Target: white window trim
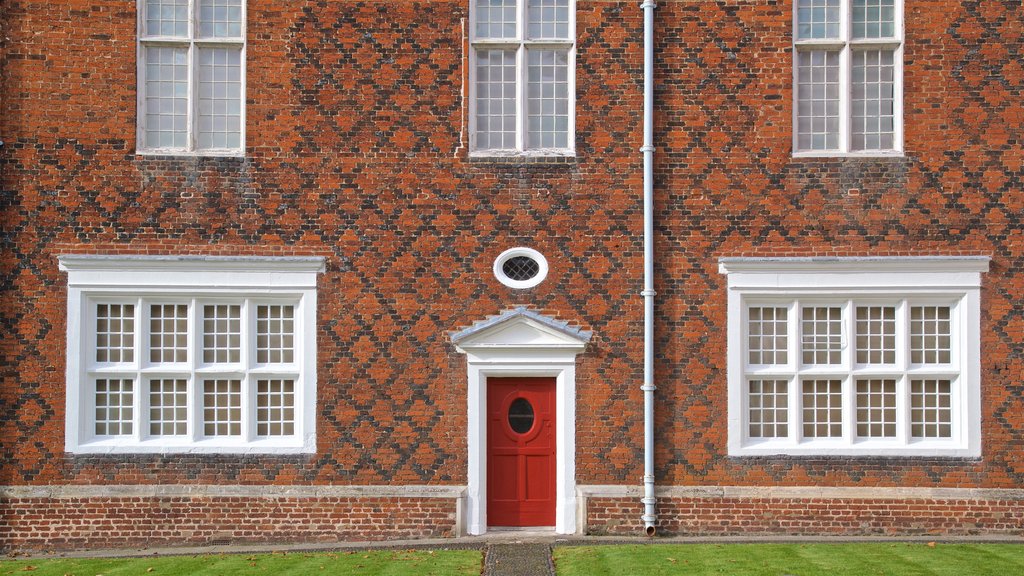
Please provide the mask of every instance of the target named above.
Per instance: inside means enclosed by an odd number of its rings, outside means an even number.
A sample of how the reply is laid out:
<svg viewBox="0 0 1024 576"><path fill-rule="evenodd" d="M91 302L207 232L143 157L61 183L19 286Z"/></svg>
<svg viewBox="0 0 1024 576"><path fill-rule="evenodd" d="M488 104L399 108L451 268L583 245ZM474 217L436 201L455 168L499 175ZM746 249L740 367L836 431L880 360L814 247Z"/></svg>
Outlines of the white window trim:
<svg viewBox="0 0 1024 576"><path fill-rule="evenodd" d="M894 28L897 35L894 39L873 39L853 40L852 35L852 0L840 0L841 22L839 39L798 39L798 2L794 0L792 4L792 150L793 158L891 157L904 157L904 127L903 116L904 74L903 57L905 42L904 0L894 0L895 19ZM851 107L852 97L852 62L851 51L852 47L870 47L894 49L894 92L893 113L894 119L893 150L874 150L852 151ZM800 150L798 146L798 103L798 65L796 52L824 48L840 48L840 150Z"/></svg>
<svg viewBox="0 0 1024 576"><path fill-rule="evenodd" d="M981 452L980 339L980 295L981 273L988 271L988 257L880 257L876 258L721 258L719 271L728 276L728 452L730 456L806 455L826 456L912 456L979 457ZM748 438L745 384L745 310L749 301L775 301L805 297L822 299L832 297L839 299L905 298L956 302L955 321L960 324L953 344L959 364L959 396L954 397L954 437L948 440L915 441L898 445L888 440L857 441L853 427L854 408L850 400L855 397L850 386L844 386L844 433L842 438L795 443L797 432L791 429L794 424L795 391L791 387L789 397L790 437L786 439L750 442ZM841 378L847 379L849 372L844 372Z"/></svg>
<svg viewBox="0 0 1024 576"><path fill-rule="evenodd" d="M324 267L324 259L318 257L196 257L67 255L59 258L60 270L68 272L67 373L65 450L73 454L118 453L263 453L282 454L311 453L316 451L316 276ZM201 438L196 429L201 421L200 393L193 389L194 375L199 372L198 359L190 358L189 371L189 435L181 437L148 438L148 413L141 410L148 405L148 393L142 378L135 376L133 436L95 439L88 372L91 365L88 355L92 349L91 306L106 299L138 302L141 297L157 300L225 299L296 304L295 372L288 371L289 378L297 375L295 387L295 434L289 437L257 438L247 426L255 427L255 403L249 403L250 413L243 417L243 438ZM157 368L146 368L146 359L138 357L141 347L137 345L133 371L144 376L157 377L163 375ZM271 377L283 375L279 366L249 368L248 374ZM144 311L137 305L135 338L138 343L145 330L140 321ZM197 338L198 311L193 310L190 316L190 338ZM247 392L243 385L243 410Z"/></svg>
<svg viewBox="0 0 1024 576"><path fill-rule="evenodd" d="M246 148L247 40L247 0L242 1L241 40L219 38L199 39L196 32L198 21L197 0L189 0L189 24L190 36L186 38L158 36L147 36L145 26L146 0L136 0L137 24L137 114L136 154L146 156L240 157L244 157ZM213 47L218 46L240 46L240 72L241 76L240 95L240 145L238 149L231 148L197 149L198 97L198 80L197 47ZM145 47L156 46L189 47L189 81L188 90L189 108L187 142L187 148L161 147L146 147L146 71Z"/></svg>
<svg viewBox="0 0 1024 576"><path fill-rule="evenodd" d="M569 0L569 41L547 39L533 40L527 39L527 10L528 0L517 0L517 35L515 39L500 39L478 40L476 36L476 0L470 0L469 37L469 63L468 116L470 157L493 157L497 158L516 157L566 157L571 158L576 156L575 138L576 106L576 0ZM477 137L476 122L476 57L477 47L516 48L517 75L516 88L517 92L516 149L478 149L476 142ZM529 148L527 141L528 112L526 48L531 47L568 48L568 127L566 148Z"/></svg>
<svg viewBox="0 0 1024 576"><path fill-rule="evenodd" d="M539 252L533 249L524 247L515 247L507 250L501 253L495 260L493 266L493 271L496 278L504 285L514 289L525 289L535 287L544 281L549 271L548 263L545 257ZM540 269L534 277L527 280L515 280L511 278L504 273L503 267L506 261L517 256L524 256L536 261Z"/></svg>

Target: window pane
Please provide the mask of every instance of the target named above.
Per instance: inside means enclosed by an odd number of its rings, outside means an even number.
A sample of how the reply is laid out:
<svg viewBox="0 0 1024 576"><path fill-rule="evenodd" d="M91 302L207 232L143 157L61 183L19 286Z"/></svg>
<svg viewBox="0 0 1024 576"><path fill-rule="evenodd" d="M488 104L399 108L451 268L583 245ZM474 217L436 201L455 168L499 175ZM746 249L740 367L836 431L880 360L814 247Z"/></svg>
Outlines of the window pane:
<svg viewBox="0 0 1024 576"><path fill-rule="evenodd" d="M294 361L294 307L281 305L262 305L257 307L257 363L290 363Z"/></svg>
<svg viewBox="0 0 1024 576"><path fill-rule="evenodd" d="M236 48L213 48L198 50L199 72L199 120L198 145L200 149L238 149L241 145L241 50Z"/></svg>
<svg viewBox="0 0 1024 576"><path fill-rule="evenodd" d="M204 435L209 436L236 436L241 435L241 380L205 380L204 385L203 401L204 411Z"/></svg>
<svg viewBox="0 0 1024 576"><path fill-rule="evenodd" d="M947 364L951 362L951 331L950 310L949 306L913 306L911 310L911 362L915 364Z"/></svg>
<svg viewBox="0 0 1024 576"><path fill-rule="evenodd" d="M96 308L96 361L100 363L129 363L134 361L134 337L135 331L134 320L135 310L133 304L99 304Z"/></svg>
<svg viewBox="0 0 1024 576"><path fill-rule="evenodd" d="M175 47L147 47L144 71L146 96L146 113L145 142L148 148L185 148L187 144L188 100L188 49Z"/></svg>
<svg viewBox="0 0 1024 576"><path fill-rule="evenodd" d="M853 0L852 34L854 39L875 38L886 38L895 37L895 0Z"/></svg>
<svg viewBox="0 0 1024 576"><path fill-rule="evenodd" d="M842 409L841 380L807 380L802 382L802 402L803 436L809 438L842 437Z"/></svg>
<svg viewBox="0 0 1024 576"><path fill-rule="evenodd" d="M568 52L564 50L528 50L528 68L529 148L566 148L568 144Z"/></svg>
<svg viewBox="0 0 1024 576"><path fill-rule="evenodd" d="M784 380L751 380L749 384L748 392L749 414L749 437L754 438L783 438L788 436L788 382Z"/></svg>
<svg viewBox="0 0 1024 576"><path fill-rule="evenodd" d="M527 17L528 23L528 36L532 39L569 39L569 20L570 16L569 5L569 0L529 0Z"/></svg>
<svg viewBox="0 0 1024 576"><path fill-rule="evenodd" d="M95 383L95 401L96 409L95 430L96 436L110 436L131 435L133 431L133 379L98 379Z"/></svg>
<svg viewBox="0 0 1024 576"><path fill-rule="evenodd" d="M505 39L516 38L516 0L475 0L476 39Z"/></svg>
<svg viewBox="0 0 1024 576"><path fill-rule="evenodd" d="M478 149L516 149L516 50L478 50L476 68L476 132Z"/></svg>
<svg viewBox="0 0 1024 576"><path fill-rule="evenodd" d="M187 381L183 379L161 379L150 381L150 435L157 436L186 435L187 431Z"/></svg>
<svg viewBox="0 0 1024 576"><path fill-rule="evenodd" d="M242 0L199 0L198 6L199 30L199 35L204 38L242 38Z"/></svg>
<svg viewBox="0 0 1024 576"><path fill-rule="evenodd" d="M788 360L788 335L787 323L788 309L783 307L753 307L748 309L748 364L757 365L786 364Z"/></svg>
<svg viewBox="0 0 1024 576"><path fill-rule="evenodd" d="M924 380L913 380L911 386L911 421L912 437L917 438L950 438L952 417L951 402L951 381L942 379L926 379Z"/></svg>
<svg viewBox="0 0 1024 576"><path fill-rule="evenodd" d="M203 340L204 363L236 363L240 361L241 338L241 318L239 305L204 305Z"/></svg>
<svg viewBox="0 0 1024 576"><path fill-rule="evenodd" d="M840 307L804 307L802 311L802 360L804 364L817 365L840 364L842 349L842 311Z"/></svg>
<svg viewBox="0 0 1024 576"><path fill-rule="evenodd" d="M184 304L162 304L150 306L150 362L157 363L180 363L187 362L188 336L188 306Z"/></svg>
<svg viewBox="0 0 1024 576"><path fill-rule="evenodd" d="M857 307L857 363L862 364L895 364L896 345L895 308L886 306L866 307Z"/></svg>
<svg viewBox="0 0 1024 576"><path fill-rule="evenodd" d="M189 37L188 20L188 0L147 0L145 12L145 31L147 36L160 36L185 38Z"/></svg>
<svg viewBox="0 0 1024 576"><path fill-rule="evenodd" d="M798 130L798 149L803 150L834 150L839 148L839 102L840 98L839 51L814 50L797 52L798 71L797 100Z"/></svg>
<svg viewBox="0 0 1024 576"><path fill-rule="evenodd" d="M857 380L857 436L864 438L896 438L896 380L890 379Z"/></svg>
<svg viewBox="0 0 1024 576"><path fill-rule="evenodd" d="M286 436L294 434L294 380L258 380L257 385L257 436Z"/></svg>
<svg viewBox="0 0 1024 576"><path fill-rule="evenodd" d="M839 38L840 33L841 5L840 0L799 0L797 14L797 39L830 39Z"/></svg>
<svg viewBox="0 0 1024 576"><path fill-rule="evenodd" d="M854 50L852 54L852 149L857 150L888 150L894 148L894 70L894 52L890 50Z"/></svg>

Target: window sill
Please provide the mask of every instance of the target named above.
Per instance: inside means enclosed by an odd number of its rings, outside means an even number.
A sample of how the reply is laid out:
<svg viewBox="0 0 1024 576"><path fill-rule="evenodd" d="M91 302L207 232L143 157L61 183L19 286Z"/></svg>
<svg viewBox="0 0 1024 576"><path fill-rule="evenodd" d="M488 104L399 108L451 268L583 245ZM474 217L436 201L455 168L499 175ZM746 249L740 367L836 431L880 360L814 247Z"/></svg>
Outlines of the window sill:
<svg viewBox="0 0 1024 576"><path fill-rule="evenodd" d="M292 454L315 453L315 446L312 440L305 446L300 438L276 439L264 439L247 442L240 440L234 442L222 440L202 440L191 442L166 438L150 439L139 441L115 439L107 439L97 440L69 448L69 452L78 455L161 454Z"/></svg>
<svg viewBox="0 0 1024 576"><path fill-rule="evenodd" d="M904 158L906 154L902 151L868 151L848 152L826 151L800 151L791 153L794 159L822 159L845 158L877 159L890 158Z"/></svg>
<svg viewBox="0 0 1024 576"><path fill-rule="evenodd" d="M245 152L241 150L215 150L193 151L166 149L151 149L149 150L136 150L136 155L142 157L177 158L230 158L245 159Z"/></svg>
<svg viewBox="0 0 1024 576"><path fill-rule="evenodd" d="M783 457L934 457L957 458L976 458L980 456L980 450L970 448L959 443L919 441L904 445L895 446L890 443L873 441L862 441L852 444L837 442L817 442L800 445L770 442L752 443L742 447L730 447L729 452L730 457L778 456Z"/></svg>
<svg viewBox="0 0 1024 576"><path fill-rule="evenodd" d="M566 149L542 149L538 150L515 151L501 150L490 150L474 151L469 154L468 160L473 163L525 164L570 164L576 162L576 154L574 150Z"/></svg>

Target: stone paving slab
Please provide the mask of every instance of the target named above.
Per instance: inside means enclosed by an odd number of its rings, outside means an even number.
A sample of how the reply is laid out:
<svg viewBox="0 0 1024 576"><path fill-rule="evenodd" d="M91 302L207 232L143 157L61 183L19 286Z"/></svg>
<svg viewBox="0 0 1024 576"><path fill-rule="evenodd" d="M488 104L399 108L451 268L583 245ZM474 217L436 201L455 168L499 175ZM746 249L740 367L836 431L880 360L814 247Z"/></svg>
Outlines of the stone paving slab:
<svg viewBox="0 0 1024 576"><path fill-rule="evenodd" d="M511 544L491 544L486 547L484 576L554 576L550 545L537 543L527 544L509 543Z"/></svg>
<svg viewBox="0 0 1024 576"><path fill-rule="evenodd" d="M1007 543L1024 544L1024 537L1005 535L957 536L798 536L776 535L657 537L600 536L590 535L584 536L513 532L496 532L481 536L468 536L455 538L417 539L407 540L246 544L229 544L194 546L160 546L119 549L101 549L53 552L8 552L10 558L36 559L55 558L117 558L159 556L188 556L206 554L246 554L280 552L324 552L344 550L403 549L485 549L488 545L507 544L541 544L547 546L612 545L620 544L643 545L676 544L783 543L844 543L899 542L978 543Z"/></svg>

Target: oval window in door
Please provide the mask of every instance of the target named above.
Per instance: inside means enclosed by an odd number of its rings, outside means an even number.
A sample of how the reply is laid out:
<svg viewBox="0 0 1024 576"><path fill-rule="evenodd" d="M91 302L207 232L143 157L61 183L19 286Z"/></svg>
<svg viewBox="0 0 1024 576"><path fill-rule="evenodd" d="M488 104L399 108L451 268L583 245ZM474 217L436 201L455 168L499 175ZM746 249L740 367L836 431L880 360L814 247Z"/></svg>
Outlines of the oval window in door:
<svg viewBox="0 0 1024 576"><path fill-rule="evenodd" d="M517 398L509 407L508 419L511 429L518 434L524 434L532 428L534 421L534 411L532 405L524 398Z"/></svg>

